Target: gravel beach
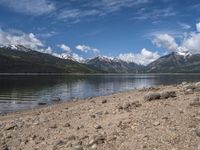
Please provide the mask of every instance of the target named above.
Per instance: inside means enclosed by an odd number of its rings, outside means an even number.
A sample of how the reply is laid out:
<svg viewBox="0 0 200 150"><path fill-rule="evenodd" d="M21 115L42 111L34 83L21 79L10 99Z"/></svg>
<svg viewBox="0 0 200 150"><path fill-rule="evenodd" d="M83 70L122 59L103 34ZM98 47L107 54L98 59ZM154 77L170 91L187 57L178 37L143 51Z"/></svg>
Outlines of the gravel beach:
<svg viewBox="0 0 200 150"><path fill-rule="evenodd" d="M85 100L81 100L61 103L49 106L42 106L41 108L2 115L0 117L0 150L91 150L165 150L200 150L200 83L184 83L178 85L160 86L136 90L132 90L107 96L102 96Z"/></svg>

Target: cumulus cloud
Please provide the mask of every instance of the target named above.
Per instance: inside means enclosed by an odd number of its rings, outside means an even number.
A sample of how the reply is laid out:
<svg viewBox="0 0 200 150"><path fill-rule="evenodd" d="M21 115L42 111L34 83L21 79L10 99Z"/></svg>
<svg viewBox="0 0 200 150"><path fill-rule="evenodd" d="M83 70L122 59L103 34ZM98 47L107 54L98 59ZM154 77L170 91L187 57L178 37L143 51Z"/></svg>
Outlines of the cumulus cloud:
<svg viewBox="0 0 200 150"><path fill-rule="evenodd" d="M33 15L41 15L49 13L55 10L55 5L51 2L47 0L1 0L0 3L0 5L2 5L11 9L17 12Z"/></svg>
<svg viewBox="0 0 200 150"><path fill-rule="evenodd" d="M97 48L93 48L89 46L85 45L77 45L76 48L77 49L81 51L86 53L90 51L91 52L95 53L99 53L100 52Z"/></svg>
<svg viewBox="0 0 200 150"><path fill-rule="evenodd" d="M158 47L163 47L171 51L176 51L178 47L178 46L174 38L171 36L167 34L157 34L159 35L155 35L155 40L154 38L153 43Z"/></svg>
<svg viewBox="0 0 200 150"><path fill-rule="evenodd" d="M132 62L143 65L146 65L152 62L160 57L161 56L157 53L159 52L152 52L144 48L143 48L140 53L127 53L121 54L117 57L120 59L127 62Z"/></svg>
<svg viewBox="0 0 200 150"><path fill-rule="evenodd" d="M186 38L185 38L181 46L179 47L182 47L189 51L190 52L194 54L199 53L200 53L200 33L192 33Z"/></svg>
<svg viewBox="0 0 200 150"><path fill-rule="evenodd" d="M64 52L69 53L71 52L71 48L68 46L64 44L59 45L57 46L60 47Z"/></svg>
<svg viewBox="0 0 200 150"><path fill-rule="evenodd" d="M200 31L200 22L196 24L196 28L199 33Z"/></svg>
<svg viewBox="0 0 200 150"><path fill-rule="evenodd" d="M86 60L84 58L75 53L72 53L72 57L77 61L80 62L84 62Z"/></svg>
<svg viewBox="0 0 200 150"><path fill-rule="evenodd" d="M196 26L196 32L186 33L185 36L179 44L176 42L175 38L167 34L161 34L155 35L154 39L152 41L157 47L161 47L166 49L167 50L171 52L177 52L178 54L182 54L184 55L189 53L191 54L195 54L200 53L200 23L197 23Z"/></svg>

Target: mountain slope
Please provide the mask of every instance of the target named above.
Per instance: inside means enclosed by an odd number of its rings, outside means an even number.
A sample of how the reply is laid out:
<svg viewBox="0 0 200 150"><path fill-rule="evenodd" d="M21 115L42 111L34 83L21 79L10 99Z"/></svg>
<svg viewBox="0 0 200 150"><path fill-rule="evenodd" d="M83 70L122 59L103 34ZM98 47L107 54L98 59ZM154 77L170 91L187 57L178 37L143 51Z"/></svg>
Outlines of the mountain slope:
<svg viewBox="0 0 200 150"><path fill-rule="evenodd" d="M143 67L134 63L130 63L117 59L112 59L105 57L101 56L97 56L99 57L96 57L87 61L87 65L88 65L92 68L98 70L102 71L100 72L113 73L138 73L142 68Z"/></svg>
<svg viewBox="0 0 200 150"><path fill-rule="evenodd" d="M55 57L51 55L42 53L28 49L22 46L19 48L14 50L14 49L2 47L0 49L0 73L90 73L95 71L91 69L86 66L86 65L70 60L61 59L57 57Z"/></svg>
<svg viewBox="0 0 200 150"><path fill-rule="evenodd" d="M187 73L200 72L200 54L190 55L185 56L181 55L177 55L176 53L171 53L171 54L161 57L155 61L151 63L145 68L146 72L151 73Z"/></svg>

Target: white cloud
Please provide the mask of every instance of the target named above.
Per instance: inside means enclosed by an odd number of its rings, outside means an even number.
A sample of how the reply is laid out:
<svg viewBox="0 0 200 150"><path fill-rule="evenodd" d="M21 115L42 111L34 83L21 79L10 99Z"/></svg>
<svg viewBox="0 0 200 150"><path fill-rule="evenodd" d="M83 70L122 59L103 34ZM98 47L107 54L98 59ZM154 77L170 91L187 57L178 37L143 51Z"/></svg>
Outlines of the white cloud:
<svg viewBox="0 0 200 150"><path fill-rule="evenodd" d="M200 32L200 22L196 24L197 33L198 32Z"/></svg>
<svg viewBox="0 0 200 150"><path fill-rule="evenodd" d="M148 7L139 9L140 10L137 10L133 17L130 19L137 20L148 20L146 19L155 20L160 20L160 18L165 18L174 16L178 13L174 10L174 8L170 6L169 7L161 8L156 8L156 7L152 9L151 6L149 9Z"/></svg>
<svg viewBox="0 0 200 150"><path fill-rule="evenodd" d="M176 51L178 47L178 45L173 37L167 34L157 34L159 35L155 35L155 37L153 41L154 44L158 47L163 47L171 51Z"/></svg>
<svg viewBox="0 0 200 150"><path fill-rule="evenodd" d="M64 44L59 45L57 46L60 47L64 52L69 53L71 52L71 48L68 46Z"/></svg>
<svg viewBox="0 0 200 150"><path fill-rule="evenodd" d="M176 52L184 55L189 53L191 54L195 54L200 53L200 23L197 23L196 26L196 32L186 33L184 33L184 37L180 43L181 44L177 44L175 38L167 34L163 34L155 35L154 39L151 41L158 47L162 47L171 52Z"/></svg>
<svg viewBox="0 0 200 150"><path fill-rule="evenodd" d="M90 51L94 53L99 53L100 52L97 48L93 48L89 46L85 45L77 45L76 48L77 49L81 51L86 53Z"/></svg>
<svg viewBox="0 0 200 150"><path fill-rule="evenodd" d="M187 24L183 23L180 23L180 27L181 25L182 29L186 29L186 30L191 28L191 26Z"/></svg>
<svg viewBox="0 0 200 150"><path fill-rule="evenodd" d="M84 58L75 53L73 53L72 56L76 61L80 62L84 62L86 60Z"/></svg>
<svg viewBox="0 0 200 150"><path fill-rule="evenodd" d="M41 15L49 13L55 10L55 5L51 2L47 0L2 0L0 1L0 5L1 5L5 6L17 12L33 15Z"/></svg>
<svg viewBox="0 0 200 150"><path fill-rule="evenodd" d="M199 53L200 53L200 33L194 33L190 34L187 38L185 38L181 46L182 47L186 49L192 53L194 54Z"/></svg>
<svg viewBox="0 0 200 150"><path fill-rule="evenodd" d="M148 3L151 0L101 0L97 1L84 1L84 3L79 3L79 7L76 7L75 10L72 2L69 2L66 8L59 10L59 12L54 15L60 20L63 20L68 22L66 23L73 24L78 22L82 19L88 17L95 17L104 16L108 14L116 12L122 9L123 8L132 7Z"/></svg>
<svg viewBox="0 0 200 150"><path fill-rule="evenodd" d="M143 48L140 53L127 53L121 54L117 57L120 59L127 62L133 62L137 64L146 65L154 61L160 57L160 55L156 52L152 52L144 48Z"/></svg>
<svg viewBox="0 0 200 150"><path fill-rule="evenodd" d="M35 50L39 50L44 47L44 44L38 39L37 39L33 33L25 34L27 33L15 34L7 32L4 31L0 29L0 45L6 46L11 45L22 45L28 48Z"/></svg>

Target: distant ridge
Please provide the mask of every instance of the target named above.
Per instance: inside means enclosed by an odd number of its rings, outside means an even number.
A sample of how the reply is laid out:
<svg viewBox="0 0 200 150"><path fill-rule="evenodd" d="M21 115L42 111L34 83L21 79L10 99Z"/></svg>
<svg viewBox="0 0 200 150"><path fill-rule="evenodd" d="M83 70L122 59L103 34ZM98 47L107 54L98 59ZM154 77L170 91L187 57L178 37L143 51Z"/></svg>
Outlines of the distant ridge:
<svg viewBox="0 0 200 150"><path fill-rule="evenodd" d="M79 63L69 59L63 59L53 56L52 55L39 52L26 48L22 46L18 46L12 47L14 46L10 47L1 47L0 50L0 73L91 73L95 72L95 71L89 68L84 64Z"/></svg>
<svg viewBox="0 0 200 150"><path fill-rule="evenodd" d="M146 66L139 65L135 63L131 62L126 62L117 58L112 58L104 56L99 56L86 60L82 63L76 61L73 57L66 55L61 58L48 54L39 52L25 47L21 45L10 45L5 47L1 46L0 49L0 73L200 73L200 54L192 54L188 53L182 54L176 53L172 53L161 57Z"/></svg>

